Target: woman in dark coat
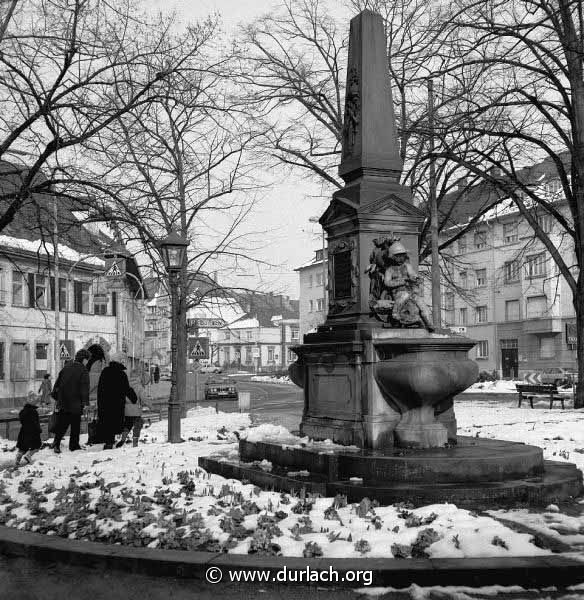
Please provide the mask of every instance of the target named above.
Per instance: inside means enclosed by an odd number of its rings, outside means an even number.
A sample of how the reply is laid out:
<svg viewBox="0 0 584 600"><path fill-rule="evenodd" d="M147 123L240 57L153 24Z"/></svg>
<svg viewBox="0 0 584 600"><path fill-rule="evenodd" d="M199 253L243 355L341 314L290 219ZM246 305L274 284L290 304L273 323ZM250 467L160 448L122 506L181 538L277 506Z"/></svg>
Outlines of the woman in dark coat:
<svg viewBox="0 0 584 600"><path fill-rule="evenodd" d="M21 425L17 440L17 447L16 466L24 459L25 463L30 464L32 455L41 447L41 428L37 408L34 404L26 403L19 414L19 418Z"/></svg>
<svg viewBox="0 0 584 600"><path fill-rule="evenodd" d="M132 403L137 403L137 398L128 381L125 364L126 358L123 353L118 352L111 355L109 365L103 369L100 376L97 393L98 421L98 430L105 443L104 449L112 449L116 435L122 432L124 417L125 401L128 397Z"/></svg>

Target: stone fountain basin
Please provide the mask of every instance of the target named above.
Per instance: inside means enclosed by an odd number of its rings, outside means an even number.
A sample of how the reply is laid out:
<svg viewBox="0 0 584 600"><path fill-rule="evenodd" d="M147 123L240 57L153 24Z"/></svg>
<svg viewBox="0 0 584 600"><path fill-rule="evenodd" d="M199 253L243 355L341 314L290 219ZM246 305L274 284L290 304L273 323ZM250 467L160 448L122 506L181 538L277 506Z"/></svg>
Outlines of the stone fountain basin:
<svg viewBox="0 0 584 600"><path fill-rule="evenodd" d="M265 489L293 492L304 491L323 496L345 495L351 503L366 497L384 504L406 501L421 505L438 502L451 502L461 506L493 506L519 502L548 503L579 495L582 490L582 473L572 464L544 460L540 448L519 443L459 436L457 446L440 449L410 449L387 451L350 450L337 447L330 450L282 445L276 441L251 442L240 440L240 460L219 456L199 458L199 465L208 471L230 478L235 478L253 483ZM250 463L266 459L272 463L271 471L262 470ZM298 476L298 471L308 471L308 476Z"/></svg>

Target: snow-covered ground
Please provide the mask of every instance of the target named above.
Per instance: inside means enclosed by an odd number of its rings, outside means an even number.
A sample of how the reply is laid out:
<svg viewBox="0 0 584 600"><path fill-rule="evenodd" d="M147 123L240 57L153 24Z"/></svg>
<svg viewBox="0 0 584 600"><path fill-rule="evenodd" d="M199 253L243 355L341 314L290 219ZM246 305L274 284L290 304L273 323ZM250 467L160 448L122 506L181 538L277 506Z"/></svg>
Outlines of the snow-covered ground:
<svg viewBox="0 0 584 600"><path fill-rule="evenodd" d="M584 543L584 520L578 505L570 506L570 515L554 506L532 514L527 509L495 511L481 515L449 504L436 504L414 509L405 502L384 508L368 501L348 505L343 498L313 498L260 490L255 486L209 474L198 466L198 458L220 451L236 456L238 436L279 438L283 443L294 445L300 441L284 428L266 425L251 429L249 415L236 413L217 413L211 408L192 409L182 423L183 444L166 444L166 421L144 429L139 447L104 451L98 446L70 453L63 442L63 453L57 456L47 448L38 452L32 465L12 468L14 442L0 439L0 524L70 538L141 546L295 556L360 557L476 557L546 555L552 551L528 533L519 533L497 520L517 521L561 541L570 549L579 553ZM584 410L515 409L515 399L498 403L471 401L457 402L456 411L460 434L522 441L543 446L546 458L572 461L584 469ZM269 469L271 464L264 460L263 468Z"/></svg>

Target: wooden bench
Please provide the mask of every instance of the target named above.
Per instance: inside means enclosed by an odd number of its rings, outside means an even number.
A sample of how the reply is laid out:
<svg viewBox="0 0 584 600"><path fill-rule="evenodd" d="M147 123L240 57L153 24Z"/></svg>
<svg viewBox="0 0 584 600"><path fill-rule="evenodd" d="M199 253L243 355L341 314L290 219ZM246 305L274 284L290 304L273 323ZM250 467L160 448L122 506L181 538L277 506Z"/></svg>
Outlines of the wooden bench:
<svg viewBox="0 0 584 600"><path fill-rule="evenodd" d="M563 409L565 408L564 403L564 397L559 394L557 388L557 384L516 384L516 389L519 394L519 398L518 407L520 407L524 398L529 399L530 407L533 408L533 398L536 396L542 396L549 397L550 403L550 409L552 409L554 400L559 400Z"/></svg>

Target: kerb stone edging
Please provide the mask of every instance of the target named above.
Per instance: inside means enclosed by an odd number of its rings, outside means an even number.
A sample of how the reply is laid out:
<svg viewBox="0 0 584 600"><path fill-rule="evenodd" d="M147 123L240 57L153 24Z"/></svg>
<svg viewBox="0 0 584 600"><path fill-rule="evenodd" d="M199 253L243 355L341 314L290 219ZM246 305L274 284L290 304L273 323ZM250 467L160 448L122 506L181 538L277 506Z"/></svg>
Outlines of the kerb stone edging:
<svg viewBox="0 0 584 600"><path fill-rule="evenodd" d="M518 585L524 587L568 586L584 582L584 559L575 554L528 557L450 559L394 559L372 558L354 559L346 558L334 559L324 558L314 559L275 557L150 549L73 540L0 526L0 554L95 568L114 569L146 575L204 579L206 570L211 566L221 568L224 582L229 581L228 571L254 569L269 570L273 575L282 569L302 571L308 566L313 570L336 570L341 577L346 571L365 570L373 572L372 586L407 587L413 583L424 586L442 585L475 586L499 585L504 586ZM335 587L363 587L362 581L347 582L319 581L318 586L328 585Z"/></svg>

